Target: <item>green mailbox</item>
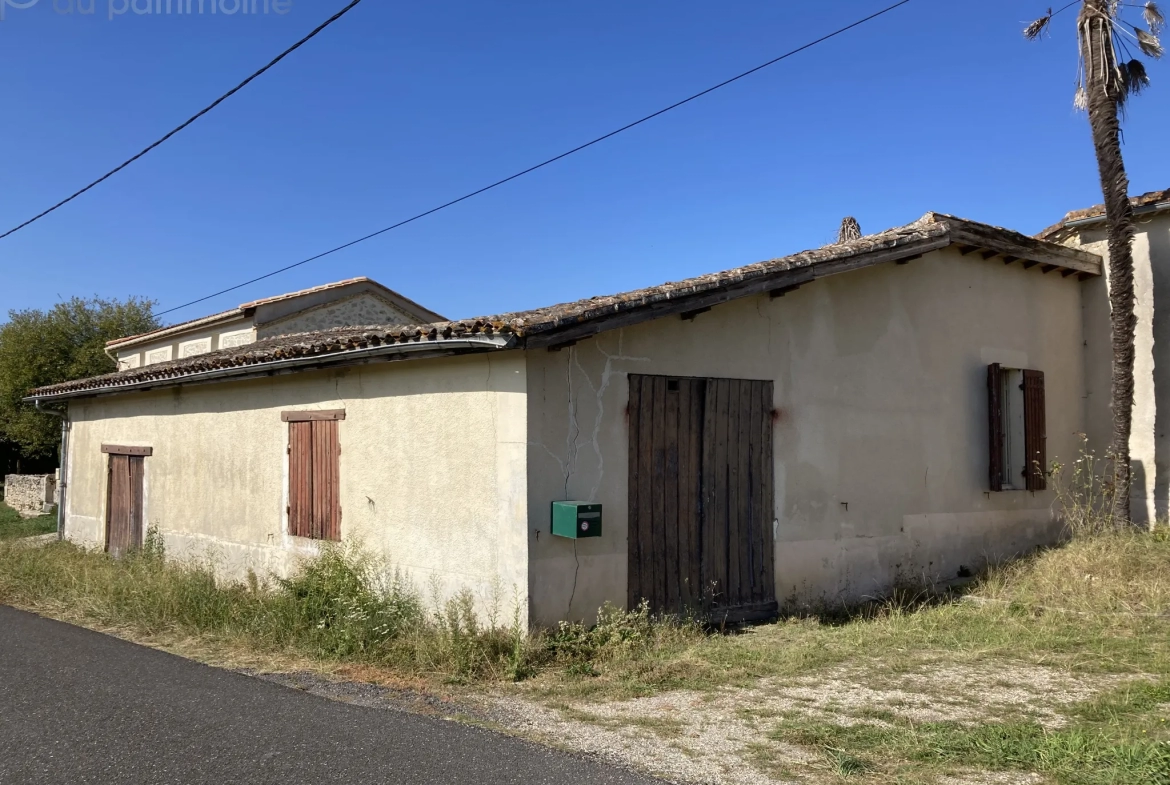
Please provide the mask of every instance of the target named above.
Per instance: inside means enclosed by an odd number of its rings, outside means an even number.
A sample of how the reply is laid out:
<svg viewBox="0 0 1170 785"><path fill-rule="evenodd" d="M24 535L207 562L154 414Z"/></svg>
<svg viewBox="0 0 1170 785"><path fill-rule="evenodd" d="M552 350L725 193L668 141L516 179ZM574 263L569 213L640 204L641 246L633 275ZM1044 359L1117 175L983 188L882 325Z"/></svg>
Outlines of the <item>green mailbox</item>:
<svg viewBox="0 0 1170 785"><path fill-rule="evenodd" d="M598 503L591 503L572 501L557 501L552 503L552 534L573 539L592 537L600 537L602 533L602 505Z"/></svg>

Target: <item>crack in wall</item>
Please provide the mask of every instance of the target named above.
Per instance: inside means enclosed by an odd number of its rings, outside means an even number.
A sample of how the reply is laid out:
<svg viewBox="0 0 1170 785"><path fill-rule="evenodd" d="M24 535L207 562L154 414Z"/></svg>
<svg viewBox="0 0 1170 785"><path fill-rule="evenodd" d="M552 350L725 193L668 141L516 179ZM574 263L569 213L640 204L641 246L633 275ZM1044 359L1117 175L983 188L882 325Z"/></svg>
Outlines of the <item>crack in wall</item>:
<svg viewBox="0 0 1170 785"><path fill-rule="evenodd" d="M585 447L591 447L597 459L597 478L585 501L594 502L604 478L604 457L600 442L600 434L605 414L604 397L615 371L614 362L650 362L651 358L624 355L624 330L618 330L617 354L606 353L599 338L593 342L594 347L605 359L598 384L594 385L586 369L581 365L580 356L575 347L570 347L568 361L569 397L569 430L567 437L569 446L566 463L562 467L565 478L565 492L567 498L570 477L578 469L578 459L581 449L581 429L577 419L578 398L574 396L572 388L572 366L576 367L595 400L596 408L592 431Z"/></svg>

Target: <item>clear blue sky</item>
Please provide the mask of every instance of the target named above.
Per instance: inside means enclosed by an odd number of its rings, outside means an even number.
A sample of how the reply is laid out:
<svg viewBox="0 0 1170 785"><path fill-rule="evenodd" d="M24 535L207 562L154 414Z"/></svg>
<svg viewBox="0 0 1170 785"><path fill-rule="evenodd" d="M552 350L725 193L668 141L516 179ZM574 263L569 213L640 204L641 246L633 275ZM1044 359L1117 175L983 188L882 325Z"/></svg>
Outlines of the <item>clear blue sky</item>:
<svg viewBox="0 0 1170 785"><path fill-rule="evenodd" d="M853 213L867 232L904 224L932 209L1034 233L1070 210L1100 201L1086 119L1071 110L1076 61L1072 10L1057 17L1051 40L1028 45L1019 31L1049 0L917 0L885 17L500 189L339 254L166 317L174 322L257 298L356 275L369 275L448 316L463 317L543 305L673 280L789 253L831 241L841 217ZM884 0L705 2L694 0L399 0L366 0L340 22L166 145L74 203L0 243L0 310L50 306L59 297L144 295L166 308L343 243L542 160L786 51L887 4ZM295 0L285 16L109 16L109 0L97 0L94 16L57 14L52 0L5 10L0 30L4 112L0 133L0 222L6 230L56 201L176 125L343 6L343 0ZM1154 63L1152 90L1129 107L1125 150L1134 192L1170 187L1164 140L1170 113L1170 64Z"/></svg>

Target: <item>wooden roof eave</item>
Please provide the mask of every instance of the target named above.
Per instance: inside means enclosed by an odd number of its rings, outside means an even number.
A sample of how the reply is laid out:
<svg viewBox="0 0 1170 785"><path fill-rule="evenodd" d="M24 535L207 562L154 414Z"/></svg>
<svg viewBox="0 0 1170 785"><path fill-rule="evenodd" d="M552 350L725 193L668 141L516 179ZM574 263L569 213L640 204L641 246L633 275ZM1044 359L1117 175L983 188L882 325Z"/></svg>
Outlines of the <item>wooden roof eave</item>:
<svg viewBox="0 0 1170 785"><path fill-rule="evenodd" d="M793 290L814 280L875 265L917 257L952 244L946 233L939 234L844 257L840 259L775 271L720 286L711 290L648 302L640 307L597 316L580 318L573 322L544 331L527 333L522 342L526 348L556 348L607 331L629 326L669 315L697 313L714 306L752 295Z"/></svg>
<svg viewBox="0 0 1170 785"><path fill-rule="evenodd" d="M1101 258L1089 252L1065 247L1023 236L1007 237L1002 234L984 231L980 227L967 224L956 224L951 227L950 236L964 255L979 252L984 259L989 260L995 257L1001 257L1005 264L1020 262L1027 268L1040 265L1043 272L1061 271L1062 276L1077 275L1081 279L1102 275Z"/></svg>

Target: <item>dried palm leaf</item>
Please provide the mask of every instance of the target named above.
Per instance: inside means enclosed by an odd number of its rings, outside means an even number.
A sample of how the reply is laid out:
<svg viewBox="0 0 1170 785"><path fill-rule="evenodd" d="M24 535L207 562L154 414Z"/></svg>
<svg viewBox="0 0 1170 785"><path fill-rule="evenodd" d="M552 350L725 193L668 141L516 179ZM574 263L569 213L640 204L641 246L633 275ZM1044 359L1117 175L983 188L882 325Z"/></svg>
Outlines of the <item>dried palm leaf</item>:
<svg viewBox="0 0 1170 785"><path fill-rule="evenodd" d="M1137 95L1144 89L1150 85L1150 81L1144 65L1141 61L1135 59L1126 64L1126 92L1130 94Z"/></svg>
<svg viewBox="0 0 1170 785"><path fill-rule="evenodd" d="M1135 28L1135 32L1139 46L1145 55L1154 58L1160 58L1164 50L1157 36L1151 34L1145 31Z"/></svg>
<svg viewBox="0 0 1170 785"><path fill-rule="evenodd" d="M1129 95L1129 90L1130 76L1128 64L1124 62L1118 62L1115 68L1116 84L1117 86L1115 92L1117 96L1117 103L1119 107L1124 105Z"/></svg>
<svg viewBox="0 0 1170 785"><path fill-rule="evenodd" d="M1143 12L1143 18L1152 34L1156 36L1162 31L1165 25L1165 19L1160 9L1156 3L1151 0L1145 4Z"/></svg>
<svg viewBox="0 0 1170 785"><path fill-rule="evenodd" d="M1052 17L1052 11L1050 7L1048 14L1030 23L1024 30L1024 35L1026 39L1030 41L1038 39L1048 27Z"/></svg>
<svg viewBox="0 0 1170 785"><path fill-rule="evenodd" d="M1088 94L1084 86L1078 85L1077 89L1074 95L1074 108L1078 111L1085 112L1088 108Z"/></svg>

